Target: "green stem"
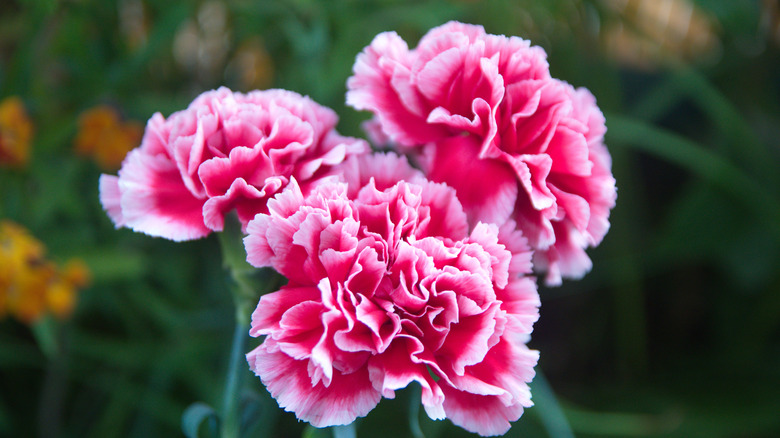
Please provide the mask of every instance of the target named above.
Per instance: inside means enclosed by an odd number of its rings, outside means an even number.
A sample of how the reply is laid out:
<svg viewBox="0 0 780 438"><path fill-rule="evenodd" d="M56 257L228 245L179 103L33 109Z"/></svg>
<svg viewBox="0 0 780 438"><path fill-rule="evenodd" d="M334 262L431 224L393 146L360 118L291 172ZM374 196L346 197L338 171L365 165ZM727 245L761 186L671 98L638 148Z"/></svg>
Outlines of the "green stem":
<svg viewBox="0 0 780 438"><path fill-rule="evenodd" d="M410 390L409 411L409 426L413 438L424 438L424 435L421 429L419 419L419 414L421 403L421 385L417 384L411 386Z"/></svg>
<svg viewBox="0 0 780 438"><path fill-rule="evenodd" d="M353 422L349 424L341 426L335 426L331 428L333 433L333 438L356 438L356 434L355 423Z"/></svg>
<svg viewBox="0 0 780 438"><path fill-rule="evenodd" d="M246 255L243 243L243 235L240 224L236 217L231 215L226 218L224 231L218 234L225 268L229 270L233 282L230 287L236 309L236 321L222 402L221 421L221 438L238 438L240 434L240 419L239 410L240 392L247 366L244 358L247 342L251 309L258 292L252 281L252 273L257 270L246 263Z"/></svg>
<svg viewBox="0 0 780 438"><path fill-rule="evenodd" d="M223 398L221 438L238 438L240 434L240 425L239 405L244 374L247 374L248 365L245 360L245 353L251 313L262 294L276 289L283 278L270 269L258 269L246 262L247 255L243 243L243 234L240 223L235 215L229 215L226 219L223 232L218 233L225 268L229 270L232 279L231 290L236 310L236 322Z"/></svg>
<svg viewBox="0 0 780 438"><path fill-rule="evenodd" d="M252 308L257 302L260 292L260 285L255 283L255 274L259 271L247 263L246 254L243 243L243 235L239 221L234 215L229 215L225 221L224 230L218 235L223 257L223 265L229 271L233 283L230 288L236 308L236 318L239 324L248 325Z"/></svg>
<svg viewBox="0 0 780 438"><path fill-rule="evenodd" d="M224 392L222 415L222 423L221 434L222 438L236 438L240 436L240 421L239 410L240 390L242 385L246 367L244 357L247 342L248 323L237 320L233 338L227 377Z"/></svg>

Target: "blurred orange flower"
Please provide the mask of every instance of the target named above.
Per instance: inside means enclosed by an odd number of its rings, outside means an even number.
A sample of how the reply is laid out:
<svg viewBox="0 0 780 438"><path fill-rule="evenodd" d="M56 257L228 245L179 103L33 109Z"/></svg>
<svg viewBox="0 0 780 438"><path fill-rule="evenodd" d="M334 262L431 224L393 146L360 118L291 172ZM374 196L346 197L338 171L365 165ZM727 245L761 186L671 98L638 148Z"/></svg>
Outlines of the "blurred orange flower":
<svg viewBox="0 0 780 438"><path fill-rule="evenodd" d="M102 169L109 170L114 170L119 168L124 158L129 151L139 145L143 134L143 125L134 121L124 121L115 109L107 105L100 105L83 112L79 119L79 130L74 142L76 152L81 155L93 158Z"/></svg>
<svg viewBox="0 0 780 438"><path fill-rule="evenodd" d="M61 319L68 317L72 312L75 304L77 289L85 287L89 282L90 273L85 264L79 260L71 260L62 268L44 258L45 249L41 242L34 238L22 227L10 221L1 221L0 226L0 317L8 314L25 323L31 324L48 312Z"/></svg>
<svg viewBox="0 0 780 438"><path fill-rule="evenodd" d="M0 101L0 164L12 167L24 167L27 163L29 159L29 154L33 130L33 126L22 101L18 96L12 96Z"/></svg>
<svg viewBox="0 0 780 438"><path fill-rule="evenodd" d="M273 84L274 70L273 62L263 43L262 39L258 37L253 37L243 42L237 49L235 54L227 66L225 75L237 83L238 88L245 90L260 89L267 89Z"/></svg>

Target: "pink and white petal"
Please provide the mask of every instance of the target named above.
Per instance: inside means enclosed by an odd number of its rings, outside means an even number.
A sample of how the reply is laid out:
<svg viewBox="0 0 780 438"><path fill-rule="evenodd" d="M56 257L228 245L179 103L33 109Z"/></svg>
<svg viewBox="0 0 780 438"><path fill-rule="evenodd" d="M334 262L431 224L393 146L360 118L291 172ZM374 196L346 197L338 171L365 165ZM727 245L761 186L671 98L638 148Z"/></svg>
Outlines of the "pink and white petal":
<svg viewBox="0 0 780 438"><path fill-rule="evenodd" d="M421 219L415 234L418 238L433 236L448 238L455 240L461 240L467 236L468 228L468 219L463 207L458 199L456 192L453 188L445 184L423 180L416 183L422 187L420 207L429 209L427 215L421 214Z"/></svg>
<svg viewBox="0 0 780 438"><path fill-rule="evenodd" d="M312 358L313 351L320 341L324 331L323 322L321 318L322 314L325 310L324 306L319 301L304 301L293 305L284 312L278 324L278 330L272 331L271 336L277 343L281 351L297 360Z"/></svg>
<svg viewBox="0 0 780 438"><path fill-rule="evenodd" d="M456 324L451 324L449 332L444 343L436 353L437 361L446 361L456 375L461 375L465 374L465 367L477 364L484 359L490 348L489 341L496 332L501 303L493 302L487 309L480 313L468 316L461 316ZM459 299L459 303L463 301Z"/></svg>
<svg viewBox="0 0 780 438"><path fill-rule="evenodd" d="M465 209L470 223L482 222L503 223L510 217L518 192L518 185L513 169L498 160L482 160L478 158L480 145L477 139L469 136L449 138L435 145L428 176L433 181L446 183L457 191L458 198Z"/></svg>
<svg viewBox="0 0 780 438"><path fill-rule="evenodd" d="M511 90L507 89L507 94L520 94L520 96L514 96L518 102L523 102L522 94L527 93L533 93L535 100L537 95L539 99L538 106L533 113L522 117L520 113L516 113L511 117L513 129L521 141L517 142L523 147L515 153L532 154L542 154L546 152L561 120L571 113L571 102L566 93L566 84L554 79L543 81L528 81L517 84Z"/></svg>
<svg viewBox="0 0 780 438"><path fill-rule="evenodd" d="M305 201L303 194L297 181L295 178L291 178L289 183L284 190L278 193L272 198L268 200L267 205L270 214L282 218L286 218L294 214L300 207L304 205Z"/></svg>
<svg viewBox="0 0 780 438"><path fill-rule="evenodd" d="M212 136L218 129L219 120L218 115L206 112L202 109L196 112L188 109L174 114L169 119L168 123L179 125L195 124L196 128L192 134L188 135L183 132L171 132L170 147L172 151L172 156L176 161L182 180L189 190L196 194L204 194L205 190L198 176L199 167L204 160L204 155L206 147L206 139Z"/></svg>
<svg viewBox="0 0 780 438"><path fill-rule="evenodd" d="M511 333L524 334L530 334L533 329L533 324L538 320L539 316L540 299L535 278L529 276L525 276L514 279L508 283L506 287L496 290L497 299L501 302L501 309L506 312L508 320L504 335L509 337ZM519 336L517 339L510 339L510 341L521 342L526 342L529 340Z"/></svg>
<svg viewBox="0 0 780 438"><path fill-rule="evenodd" d="M118 186L121 197L120 205L125 225L136 231L177 241L197 239L205 236L212 231L205 226L202 213L204 200L194 196L183 183L177 167L169 158L163 155L148 155L139 148L129 153L119 173Z"/></svg>
<svg viewBox="0 0 780 438"><path fill-rule="evenodd" d="M231 109L236 114L222 114L221 129L207 139L207 151L214 156L224 157L226 152L230 153L230 148L241 147L253 147L266 137L271 116L268 111L253 105L243 103Z"/></svg>
<svg viewBox="0 0 780 438"><path fill-rule="evenodd" d="M378 403L382 396L372 387L366 366L353 373L346 375L335 369L330 386L325 387L321 382L312 386L308 371L308 360L295 360L280 351L271 339L267 339L264 343L248 354L247 359L251 368L261 379L270 393L285 410L294 413L299 420L306 421L316 427L324 427L351 424L356 418L366 416Z"/></svg>
<svg viewBox="0 0 780 438"><path fill-rule="evenodd" d="M522 190L526 193L531 207L536 210L542 210L547 209L555 204L555 198L548 186L547 180L553 162L548 154L537 154L535 155L522 155L515 157L504 157L515 171Z"/></svg>
<svg viewBox="0 0 780 438"><path fill-rule="evenodd" d="M316 286L299 286L287 285L282 287L279 291L263 295L252 314L251 323L249 334L254 337L268 334L281 329L280 323L285 312L297 304L309 301L315 302L319 301L321 293Z"/></svg>
<svg viewBox="0 0 780 438"><path fill-rule="evenodd" d="M538 351L531 350L523 343L515 342L513 338L522 334L507 332L490 350L481 362L466 368L464 375L455 374L447 363L442 363L442 367L446 373L452 386L462 391L483 395L494 395L500 398L504 404L509 405L519 402L527 407L531 405L529 389L527 383L531 381L535 375L534 369L539 357ZM506 326L507 331L514 327Z"/></svg>
<svg viewBox="0 0 780 438"><path fill-rule="evenodd" d="M121 193L119 189L119 181L118 176L102 174L99 179L99 197L103 208L114 223L115 227L119 228L126 225L124 217L122 213L121 204Z"/></svg>
<svg viewBox="0 0 780 438"><path fill-rule="evenodd" d="M509 279L509 269L512 257L512 254L503 243L499 241L499 228L494 224L488 224L481 222L474 227L468 239L468 242L477 244L491 256L491 277L494 284L500 288L505 287Z"/></svg>
<svg viewBox="0 0 780 438"><path fill-rule="evenodd" d="M366 297L373 297L387 272L387 261L381 260L377 249L369 245L363 246L359 245L357 258L345 283L346 288L356 294L360 294Z"/></svg>
<svg viewBox="0 0 780 438"><path fill-rule="evenodd" d="M303 159L296 162L293 172L294 177L302 182L306 182L314 177L316 173L324 168L330 167L340 163L347 157L347 145L343 144L339 144L329 150L322 155L309 159Z"/></svg>
<svg viewBox="0 0 780 438"><path fill-rule="evenodd" d="M397 337L385 352L371 357L368 363L369 376L374 388L384 397L391 399L395 397L395 391L404 388L415 381L421 385L422 389L421 401L430 418L437 420L445 418L443 406L444 396L439 385L432 376L426 364L412 356L423 351L423 346L414 338L404 336Z"/></svg>
<svg viewBox="0 0 780 438"><path fill-rule="evenodd" d="M221 231L224 226L224 216L235 208L242 226L246 230L247 224L259 213L263 213L267 211L266 205L268 198L272 196L286 185L288 180L283 177L268 177L263 186L259 188L249 184L242 178L234 179L224 195L212 196L204 203L202 211L203 219L207 227L215 231Z"/></svg>
<svg viewBox="0 0 780 438"><path fill-rule="evenodd" d="M421 39L418 45L420 47L428 46L432 41L437 39L444 35L453 34L455 33L464 35L468 38L465 44L472 43L484 38L487 34L486 34L483 26L479 25L469 24L456 21L450 21L428 31Z"/></svg>
<svg viewBox="0 0 780 438"><path fill-rule="evenodd" d="M560 189L551 183L549 187L556 198L556 202L559 208L562 208L566 214L566 218L579 232L585 232L590 221L591 212L590 211L590 205L586 199L574 193L569 193Z"/></svg>
<svg viewBox="0 0 780 438"><path fill-rule="evenodd" d="M247 93L244 98L246 102L254 104L264 108L278 107L283 108L295 116L310 124L314 127L315 136L318 140L322 134L334 128L339 118L334 111L315 102L307 96L303 96L295 92L281 89L270 89L268 90L257 90Z"/></svg>
<svg viewBox="0 0 780 438"><path fill-rule="evenodd" d="M391 141L387 134L383 131L381 123L377 116L375 116L361 123L361 128L366 135L371 144L379 148L387 146Z"/></svg>
<svg viewBox="0 0 780 438"><path fill-rule="evenodd" d="M540 211L534 208L526 192L524 191L519 194L515 207L513 218L517 225L518 229L522 230L523 234L528 240L529 246L535 250L545 249L554 244L556 237L550 218L555 215L557 206L554 205L547 209Z"/></svg>
<svg viewBox="0 0 780 438"><path fill-rule="evenodd" d="M593 172L588 185L588 199L590 203L591 212L590 221L587 228L591 245L594 246L598 245L606 234L610 227L609 220L610 210L615 206L617 195L616 181L611 172L611 158L606 148L603 144L598 143L591 146L591 158L594 164Z"/></svg>
<svg viewBox="0 0 780 438"><path fill-rule="evenodd" d="M464 72L465 50L463 50L464 45L468 44L466 36L459 34L452 34L443 36L432 41L430 45L418 49L414 68L416 84L421 94L431 102L446 105L455 96L451 96L453 83L462 83L462 76Z"/></svg>
<svg viewBox="0 0 780 438"><path fill-rule="evenodd" d="M442 385L442 391L445 397L444 406L446 416L456 425L470 432L485 436L496 436L505 434L511 427L510 423L519 419L524 411L524 406L518 403L507 406L496 396L482 395L473 394L468 392L460 391L447 385Z"/></svg>
<svg viewBox="0 0 780 438"><path fill-rule="evenodd" d="M267 153L273 172L279 174L290 174L296 162L310 150L316 147L314 132L311 125L281 109L271 110L273 125L268 137L262 140L257 146Z"/></svg>
<svg viewBox="0 0 780 438"><path fill-rule="evenodd" d="M208 196L212 197L224 195L231 187L235 180L241 179L252 185L261 186L269 176L273 176L274 172L270 160L259 146L254 148L241 146L233 148L227 158L216 157L203 162L198 169L198 176L202 182Z"/></svg>
<svg viewBox="0 0 780 438"><path fill-rule="evenodd" d="M570 86L567 90L572 101L573 107L573 112L572 116L578 120L584 122L587 128L586 135L589 145L600 143L603 141L603 137L606 131L605 120L603 114L596 104L596 99L588 89L582 87L575 89Z"/></svg>
<svg viewBox="0 0 780 438"><path fill-rule="evenodd" d="M589 158L588 144L584 135L566 126L559 125L550 141L547 151L553 162L551 172L587 177L591 175L593 165Z"/></svg>
<svg viewBox="0 0 780 438"><path fill-rule="evenodd" d="M258 214L247 226L247 235L244 239L244 244L247 254L247 262L256 267L274 267L278 272L292 280L298 279L303 285L311 282L305 277L290 275L300 271L300 266L306 259L308 255L304 249L292 244L293 235L298 229L304 214L293 215L290 219L286 220L264 214Z"/></svg>
<svg viewBox="0 0 780 438"><path fill-rule="evenodd" d="M384 191L401 181L410 181L425 180L422 172L412 167L405 156L400 156L393 152L379 152L375 153L356 156L351 156L334 169L339 173L348 186L348 195L349 199L355 199L358 192L372 180L375 188L380 191Z"/></svg>
<svg viewBox="0 0 780 438"><path fill-rule="evenodd" d="M353 75L348 80L347 104L359 110L370 110L376 115L386 135L391 139L407 146L414 146L441 137L442 132L440 128L427 124L423 115L428 111L421 111L419 99L413 99L406 94L412 91L409 86L405 86L401 83L410 80L411 55L405 42L394 32L385 32L376 36L370 45L357 57L353 70ZM414 104L412 108L407 107L407 103Z"/></svg>
<svg viewBox="0 0 780 438"><path fill-rule="evenodd" d="M512 255L508 270L510 277L525 274L531 274L533 270L532 258L533 252L528 243L528 240L517 226L515 220L509 220L502 225L499 229L498 240Z"/></svg>
<svg viewBox="0 0 780 438"><path fill-rule="evenodd" d="M548 286L556 286L561 284L562 278L575 279L581 278L592 269L592 262L585 251L588 243L585 236L568 220L553 223L557 239L553 246L545 250L537 251L534 256L534 265L542 272L548 271L545 281Z"/></svg>
<svg viewBox="0 0 780 438"><path fill-rule="evenodd" d="M498 52L499 58L499 70L507 85L528 80L550 79L550 74L545 51L541 47L531 46L529 41L514 36L508 37L501 35L486 35L484 38L487 57Z"/></svg>
<svg viewBox="0 0 780 438"><path fill-rule="evenodd" d="M363 351L373 354L381 353L387 348L387 344L400 329L400 318L396 315L377 305L361 294L357 294L357 304L355 305L354 322L352 326L338 331L334 336L334 345L342 351L354 352Z"/></svg>
<svg viewBox="0 0 780 438"><path fill-rule="evenodd" d="M163 154L173 158L172 150L169 147L169 137L170 125L166 121L162 114L158 112L153 115L148 121L145 128L144 133L140 147L147 155L154 155Z"/></svg>

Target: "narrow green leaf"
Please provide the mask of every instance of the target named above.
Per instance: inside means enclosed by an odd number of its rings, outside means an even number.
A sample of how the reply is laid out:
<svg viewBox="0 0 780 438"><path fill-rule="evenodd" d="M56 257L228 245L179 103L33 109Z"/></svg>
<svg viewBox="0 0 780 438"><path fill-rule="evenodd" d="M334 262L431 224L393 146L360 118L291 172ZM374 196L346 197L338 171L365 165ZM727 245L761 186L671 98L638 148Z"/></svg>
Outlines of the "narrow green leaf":
<svg viewBox="0 0 780 438"><path fill-rule="evenodd" d="M535 405L532 409L540 419L548 434L552 438L574 438L574 434L564 413L559 404L555 394L550 386L541 370L537 368L535 377L531 384L531 388Z"/></svg>
<svg viewBox="0 0 780 438"><path fill-rule="evenodd" d="M747 211L752 211L756 218L764 222L775 238L780 242L780 227L775 226L780 222L780 202L771 195L769 191L749 175L722 157L690 140L646 123L616 114L607 114L610 143L616 142L646 152L680 166L707 181L732 196L734 200L743 204Z"/></svg>

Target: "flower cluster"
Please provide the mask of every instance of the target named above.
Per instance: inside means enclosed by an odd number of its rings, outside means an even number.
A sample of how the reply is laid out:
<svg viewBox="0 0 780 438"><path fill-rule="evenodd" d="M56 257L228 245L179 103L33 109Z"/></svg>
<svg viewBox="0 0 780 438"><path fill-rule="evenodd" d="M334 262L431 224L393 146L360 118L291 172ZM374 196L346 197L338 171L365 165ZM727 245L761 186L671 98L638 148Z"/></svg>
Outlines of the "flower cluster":
<svg viewBox="0 0 780 438"><path fill-rule="evenodd" d="M0 315L8 314L25 323L31 324L47 313L63 319L72 313L78 289L86 286L89 281L89 272L85 265L78 260L72 260L60 267L45 258L44 246L24 229L18 225L9 221L1 221L0 226Z"/></svg>
<svg viewBox="0 0 780 438"><path fill-rule="evenodd" d="M117 227L126 226L137 231L178 241L199 238L223 229L225 215L235 209L244 225L258 213L265 211L266 201L285 187L293 176L305 187L328 173L331 168L349 156L366 152L368 147L364 141L341 136L333 129L338 119L334 112L296 93L283 90L257 91L243 94L223 88L201 94L184 110L174 113L167 119L157 112L148 122L141 145L127 155L117 176L103 175L100 181L101 202Z"/></svg>
<svg viewBox="0 0 780 438"><path fill-rule="evenodd" d="M296 93L280 90L235 93L223 88L201 94L189 107L166 118L157 113L149 121L140 147L128 153L118 176L102 175L100 183L101 202L116 225L175 240L195 239L223 229L226 214L235 210L244 230L247 261L255 267L270 267L287 278L288 284L261 298L252 316L250 334L265 340L246 356L250 366L281 406L317 427L348 424L411 383L421 385L421 402L431 419L449 418L457 425L483 435L503 434L531 403L529 386L539 354L527 347L540 304L533 270L545 273L548 285L584 275L592 264L584 250L599 243L609 228L608 217L617 197L609 155L603 141L604 119L590 93L551 77L543 50L521 39L487 34L481 27L452 22L429 31L413 51L393 32L381 34L359 55L348 83L347 103L376 115L366 126L372 138L410 156L419 169L397 154L370 154L366 141L341 136L335 131L336 113Z"/></svg>
<svg viewBox="0 0 780 438"><path fill-rule="evenodd" d="M413 51L394 31L380 34L358 57L348 84L347 102L356 108L373 111L375 118L370 125L376 139L392 141L400 150L410 152L432 180L446 183L455 188L472 223L483 221L498 223L514 220L535 250L535 266L538 271L547 273L547 284L560 284L562 277L579 278L592 268L584 249L599 244L609 228L608 215L616 200L615 182L611 174L611 159L602 141L605 130L604 119L591 93L551 77L544 50L518 38L487 34L481 26L451 22L427 32Z"/></svg>
<svg viewBox="0 0 780 438"><path fill-rule="evenodd" d="M524 346L537 317L538 297L533 280L514 269L530 269L530 251L521 235L500 235L497 225L480 223L469 234L466 216L452 188L420 178L389 184L394 178L372 178L350 198L347 184L332 182L318 186L306 198L295 185L269 202L269 214L260 214L249 224L245 241L249 262L258 267L271 266L290 280L281 290L262 297L252 318L252 336L267 335L264 342L247 356L249 363L281 405L315 426L347 424L371 411L382 396L392 398L396 391L415 381L422 386L422 403L431 419L447 418L468 430L488 435L504 433L531 403L527 384L533 377L538 354ZM396 156L369 156L369 168L399 169L398 173L412 174ZM506 247L520 248L514 255ZM504 245L500 239L515 239Z"/></svg>
<svg viewBox="0 0 780 438"><path fill-rule="evenodd" d="M22 167L26 165L29 159L31 143L33 131L33 126L22 101L20 98L13 96L0 101L0 165L12 167Z"/></svg>
<svg viewBox="0 0 780 438"><path fill-rule="evenodd" d="M118 168L129 151L137 146L143 136L143 126L137 122L123 120L115 109L106 105L100 105L83 112L80 116L78 122L79 127L77 135L74 141L74 146L77 153L83 156L92 157L102 169L113 170Z"/></svg>

